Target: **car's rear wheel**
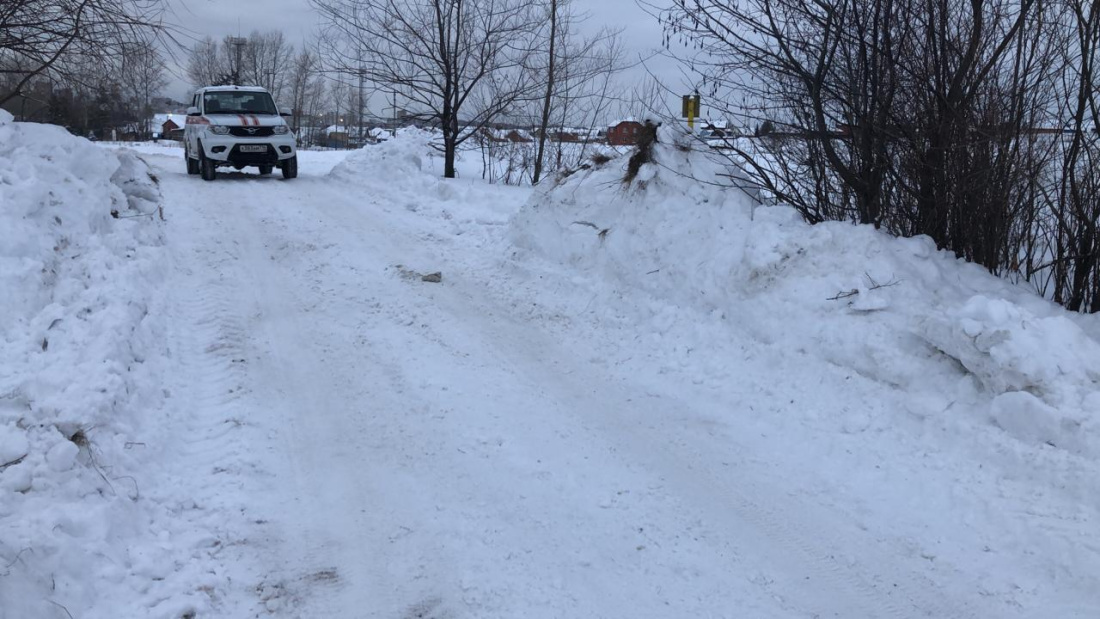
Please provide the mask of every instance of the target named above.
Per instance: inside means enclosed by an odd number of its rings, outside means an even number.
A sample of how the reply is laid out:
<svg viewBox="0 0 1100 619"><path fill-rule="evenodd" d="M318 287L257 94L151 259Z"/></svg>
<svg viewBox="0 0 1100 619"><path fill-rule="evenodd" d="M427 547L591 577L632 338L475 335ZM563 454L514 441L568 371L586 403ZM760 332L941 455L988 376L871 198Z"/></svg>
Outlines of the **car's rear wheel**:
<svg viewBox="0 0 1100 619"><path fill-rule="evenodd" d="M270 175L273 170L273 165L263 165L259 166L258 165L259 175Z"/></svg>
<svg viewBox="0 0 1100 619"><path fill-rule="evenodd" d="M196 175L200 173L199 166L199 162L191 157L189 153L185 147L185 157L187 172L188 175Z"/></svg>
<svg viewBox="0 0 1100 619"><path fill-rule="evenodd" d="M284 179L291 179L296 178L298 173L297 158L295 156L283 161L280 166L282 170L282 175Z"/></svg>
<svg viewBox="0 0 1100 619"><path fill-rule="evenodd" d="M216 177L216 165L214 161L205 156L204 150L200 142L199 147L199 152L200 158L199 163L201 176L204 181L213 181Z"/></svg>

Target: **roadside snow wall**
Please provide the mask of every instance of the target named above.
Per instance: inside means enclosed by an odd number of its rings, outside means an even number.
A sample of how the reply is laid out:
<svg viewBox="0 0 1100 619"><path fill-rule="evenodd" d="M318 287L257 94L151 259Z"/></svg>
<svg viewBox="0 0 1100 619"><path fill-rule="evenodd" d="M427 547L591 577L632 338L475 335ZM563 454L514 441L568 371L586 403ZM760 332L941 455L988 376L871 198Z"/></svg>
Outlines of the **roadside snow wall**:
<svg viewBox="0 0 1100 619"><path fill-rule="evenodd" d="M366 178L381 179L404 188L414 188L422 183L431 166L433 133L413 128L403 128L398 130L394 138L376 145L370 145L352 152L330 172L331 176L353 183L360 183Z"/></svg>
<svg viewBox="0 0 1100 619"><path fill-rule="evenodd" d="M330 171L329 177L357 188L361 191L365 202L370 208L399 209L418 216L442 219L454 237L476 238L481 242L488 242L488 237L506 217L503 213L499 220L486 221L482 215L470 212L464 205L475 204L488 207L489 211L511 212L514 206L526 198L517 198L520 188L483 182L480 175L474 168L480 166L480 162L463 161L470 153L459 153L459 179L442 178L442 157L437 147L439 138L435 133L414 128L398 129L396 137L376 145L369 145L351 153ZM439 265L419 265L433 271Z"/></svg>
<svg viewBox="0 0 1100 619"><path fill-rule="evenodd" d="M179 616L178 607L168 609L172 564L166 535L152 524L165 521L145 497L153 489L141 483L155 432L150 414L162 405L161 374L165 357L162 313L156 302L164 252L159 216L160 192L146 165L134 153L108 151L53 126L14 122L9 114L0 110L0 328L0 619Z"/></svg>
<svg viewBox="0 0 1100 619"><path fill-rule="evenodd" d="M590 165L540 190L511 222L510 239L519 250L562 265L599 284L609 299L649 299L619 310L622 314L600 318L638 325L641 336L674 339L665 344L689 352L732 344L713 341L719 333L740 332L753 344L819 357L907 394L909 413L921 419L944 414L958 404L978 412L978 424L991 424L1033 447L1054 448L1092 459L1100 458L1100 349L1097 317L1072 314L1020 287L1012 285L935 247L928 237L897 239L867 227L835 222L809 226L790 208L761 206L747 193L730 187L729 166L695 144L678 144L676 134L662 130L651 162L642 166L633 182L623 183L626 157ZM704 380L710 370L703 365L693 370Z"/></svg>

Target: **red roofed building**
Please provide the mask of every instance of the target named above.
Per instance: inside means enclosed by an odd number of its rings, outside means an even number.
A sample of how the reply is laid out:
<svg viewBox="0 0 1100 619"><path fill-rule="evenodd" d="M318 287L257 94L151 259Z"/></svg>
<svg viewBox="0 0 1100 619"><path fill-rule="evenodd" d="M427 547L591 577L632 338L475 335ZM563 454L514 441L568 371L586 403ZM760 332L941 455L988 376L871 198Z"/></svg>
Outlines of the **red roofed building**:
<svg viewBox="0 0 1100 619"><path fill-rule="evenodd" d="M608 144L614 146L628 146L636 144L639 136L643 128L643 124L637 121L627 119L612 125L608 128L607 137Z"/></svg>

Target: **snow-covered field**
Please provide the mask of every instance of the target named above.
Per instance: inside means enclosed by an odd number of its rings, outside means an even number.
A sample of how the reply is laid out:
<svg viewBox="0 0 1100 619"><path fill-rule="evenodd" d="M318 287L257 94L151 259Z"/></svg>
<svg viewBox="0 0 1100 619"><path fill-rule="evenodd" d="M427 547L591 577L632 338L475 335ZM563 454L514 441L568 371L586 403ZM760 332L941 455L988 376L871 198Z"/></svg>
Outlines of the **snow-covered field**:
<svg viewBox="0 0 1100 619"><path fill-rule="evenodd" d="M359 151L301 152L300 178L289 182L241 172L207 183L183 173L182 150L157 143L118 150L1 117L0 130L0 307L5 313L0 366L0 617L336 617L422 618L697 617L1100 617L1100 437L1100 319L1072 314L938 251L925 239L898 240L848 225L807 226L787 209L759 207L747 196L709 184L717 169L664 134L656 158L624 186L620 158L535 189L483 185L475 157L461 163L461 179L444 182L423 134Z"/></svg>

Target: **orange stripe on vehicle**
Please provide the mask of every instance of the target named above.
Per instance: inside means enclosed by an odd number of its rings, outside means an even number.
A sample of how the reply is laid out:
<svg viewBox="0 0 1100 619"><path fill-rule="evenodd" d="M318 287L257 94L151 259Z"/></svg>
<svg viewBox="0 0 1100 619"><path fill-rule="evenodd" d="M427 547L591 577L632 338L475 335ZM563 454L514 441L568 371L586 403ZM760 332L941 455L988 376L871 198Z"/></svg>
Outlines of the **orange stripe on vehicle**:
<svg viewBox="0 0 1100 619"><path fill-rule="evenodd" d="M244 115L243 115L238 114L238 118L242 125L248 125L248 122Z"/></svg>
<svg viewBox="0 0 1100 619"><path fill-rule="evenodd" d="M258 126L261 124L257 116L253 115L251 117L255 125Z"/></svg>

